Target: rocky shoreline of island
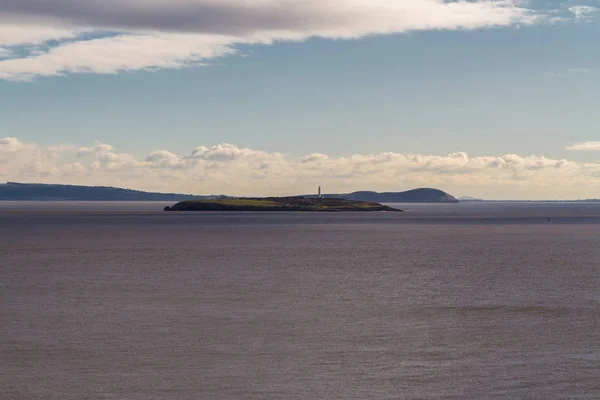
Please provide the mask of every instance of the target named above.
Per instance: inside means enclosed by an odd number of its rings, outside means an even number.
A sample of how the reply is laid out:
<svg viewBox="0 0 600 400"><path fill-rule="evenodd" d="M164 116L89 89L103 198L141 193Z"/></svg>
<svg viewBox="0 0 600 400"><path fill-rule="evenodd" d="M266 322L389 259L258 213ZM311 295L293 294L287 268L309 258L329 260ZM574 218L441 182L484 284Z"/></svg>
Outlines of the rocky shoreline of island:
<svg viewBox="0 0 600 400"><path fill-rule="evenodd" d="M315 198L293 197L270 197L268 198L235 198L204 200L192 200L179 202L170 207L165 207L164 211L231 211L246 212L251 211L274 212L290 211L303 212L380 212L384 211L399 212L403 211L379 203L341 199L342 198Z"/></svg>

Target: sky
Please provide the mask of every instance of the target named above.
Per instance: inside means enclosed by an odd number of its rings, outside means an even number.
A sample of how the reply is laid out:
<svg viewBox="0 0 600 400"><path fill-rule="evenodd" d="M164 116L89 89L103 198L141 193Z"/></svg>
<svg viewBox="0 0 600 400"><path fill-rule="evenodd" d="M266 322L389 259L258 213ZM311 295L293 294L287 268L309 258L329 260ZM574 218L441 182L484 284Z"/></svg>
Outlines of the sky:
<svg viewBox="0 0 600 400"><path fill-rule="evenodd" d="M360 190L398 191L421 187L437 187L458 197L465 195L490 199L600 199L600 0L488 0L454 1L432 0L91 0L0 0L0 181L103 185L167 192L253 196L311 193L320 184L326 193Z"/></svg>

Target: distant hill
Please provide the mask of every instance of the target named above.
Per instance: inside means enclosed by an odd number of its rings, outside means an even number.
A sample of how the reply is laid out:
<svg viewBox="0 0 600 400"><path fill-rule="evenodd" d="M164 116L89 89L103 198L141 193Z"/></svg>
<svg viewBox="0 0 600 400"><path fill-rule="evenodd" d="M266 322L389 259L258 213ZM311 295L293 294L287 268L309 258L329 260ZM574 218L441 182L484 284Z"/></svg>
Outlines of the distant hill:
<svg viewBox="0 0 600 400"><path fill-rule="evenodd" d="M387 192L381 193L370 191L361 191L344 194L329 194L322 196L328 198L333 198L337 197L349 200L374 202L383 203L459 203L460 201L451 195L441 190L428 188L421 188L402 192Z"/></svg>
<svg viewBox="0 0 600 400"><path fill-rule="evenodd" d="M36 200L41 201L179 201L205 199L215 198L220 196L201 196L167 193L156 193L109 187L96 187L48 184L28 184L12 182L4 184L0 184L0 200L27 201L32 201Z"/></svg>
<svg viewBox="0 0 600 400"><path fill-rule="evenodd" d="M227 196L217 195L202 196L170 193L157 193L110 187L97 186L99 187L49 184L32 184L10 182L0 185L0 200L9 201L122 201L177 201L232 198ZM417 189L404 192L394 192L380 193L369 191L363 191L344 194L330 194L323 196L327 198L342 198L348 200L381 203L459 203L457 199L441 190L433 189ZM307 195L306 198L314 198L314 195Z"/></svg>

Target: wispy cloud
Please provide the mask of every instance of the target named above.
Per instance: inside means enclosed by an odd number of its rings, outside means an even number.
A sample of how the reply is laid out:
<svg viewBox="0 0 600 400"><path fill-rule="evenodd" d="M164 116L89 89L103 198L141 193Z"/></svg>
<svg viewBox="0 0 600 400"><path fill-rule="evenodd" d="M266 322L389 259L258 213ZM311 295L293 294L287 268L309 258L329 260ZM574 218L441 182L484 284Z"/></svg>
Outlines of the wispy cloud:
<svg viewBox="0 0 600 400"><path fill-rule="evenodd" d="M600 141L593 141L589 142L586 142L573 145L566 147L566 150L573 151L600 151Z"/></svg>
<svg viewBox="0 0 600 400"><path fill-rule="evenodd" d="M567 70L569 73L578 74L597 73L600 72L600 70L591 68L571 68Z"/></svg>
<svg viewBox="0 0 600 400"><path fill-rule="evenodd" d="M226 37L202 35L148 33L150 34L120 35L111 37L67 42L32 56L12 59L0 62L0 78L12 80L28 80L43 76L54 76L72 73L114 74L121 72L161 68L180 68L197 64L207 59L212 59L233 53L233 49L227 45L230 41Z"/></svg>
<svg viewBox="0 0 600 400"><path fill-rule="evenodd" d="M452 2L440 0L256 0L251 2L244 0L130 0L125 7L121 0L0 0L0 45L20 46L19 57L9 60L0 61L0 79L26 80L41 76L52 76L70 73L114 73L159 68L178 68L201 65L207 60L235 53L235 46L241 44L269 44L279 41L301 41L312 37L335 38L358 38L370 35L384 35L418 30L467 29L532 24L543 19L543 14L524 7L519 0L484 0ZM112 32L105 37L91 39L81 33L91 31Z"/></svg>
<svg viewBox="0 0 600 400"><path fill-rule="evenodd" d="M583 5L577 5L579 6L575 6L569 7L569 11L574 14L575 17L580 20L586 20L591 19L593 15L598 13L600 12L600 8L591 6Z"/></svg>
<svg viewBox="0 0 600 400"><path fill-rule="evenodd" d="M78 34L78 30L71 28L61 28L50 25L38 25L31 23L25 23L17 24L2 16L2 3L0 0L0 46L37 45L56 40L62 40L72 38Z"/></svg>
<svg viewBox="0 0 600 400"><path fill-rule="evenodd" d="M0 59L3 59L11 57L14 53L11 49L0 47Z"/></svg>
<svg viewBox="0 0 600 400"><path fill-rule="evenodd" d="M224 144L197 147L185 154L178 154L165 149L140 157L116 149L111 145L99 143L81 149L71 145L45 147L13 138L0 139L0 180L97 185L112 185L149 190L203 193L224 193L234 195L272 195L295 194L312 192L317 182L332 192L342 192L362 189L389 191L419 187L438 187L454 193L471 193L490 198L507 197L508 192L516 198L557 198L592 197L600 184L600 165L536 156L522 156L514 154L499 156L471 156L462 152L445 155L396 153L356 154L334 157L318 153L298 157Z"/></svg>

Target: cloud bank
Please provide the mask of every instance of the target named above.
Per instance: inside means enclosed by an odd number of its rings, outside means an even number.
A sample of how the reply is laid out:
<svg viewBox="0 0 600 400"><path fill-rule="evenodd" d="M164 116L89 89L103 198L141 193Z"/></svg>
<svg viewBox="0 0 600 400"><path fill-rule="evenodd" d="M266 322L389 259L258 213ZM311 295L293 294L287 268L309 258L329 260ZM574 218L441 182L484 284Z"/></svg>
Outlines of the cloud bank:
<svg viewBox="0 0 600 400"><path fill-rule="evenodd" d="M141 158L119 150L110 145L99 143L81 149L71 145L44 147L14 138L0 139L0 181L13 181L117 186L144 190L204 194L255 195L290 195L314 192L316 186L321 185L329 192L344 192L358 190L397 191L419 187L433 187L440 188L458 196L466 194L488 198L564 199L597 197L600 184L600 164L579 163L568 160L557 160L535 155L523 156L514 154L472 157L465 153L456 153L447 155L386 153L374 154L355 154L342 157L333 157L317 153L298 158L226 144L196 147L186 154L177 154L167 150L156 151Z"/></svg>
<svg viewBox="0 0 600 400"><path fill-rule="evenodd" d="M161 68L181 68L201 65L208 60L236 53L237 45L270 44L280 41L301 41L313 37L348 39L421 30L468 29L532 24L543 19L545 15L522 6L523 0L485 0L463 1L428 0L192 0L55 0L0 0L0 45L14 52L14 56L0 61L0 79L29 80L41 76L52 76L76 73L100 73L105 74ZM582 7L571 10L574 15L589 15L591 11Z"/></svg>
<svg viewBox="0 0 600 400"><path fill-rule="evenodd" d="M313 36L355 37L378 33L392 33L418 29L451 29L503 25L531 20L530 12L519 6L519 2L513 0L461 1L457 2L438 0L251 0L130 0L125 3L120 0L1 0L0 13L16 18L58 22L66 25L103 27L107 29L154 30L238 36L245 36L267 32L296 35Z"/></svg>

